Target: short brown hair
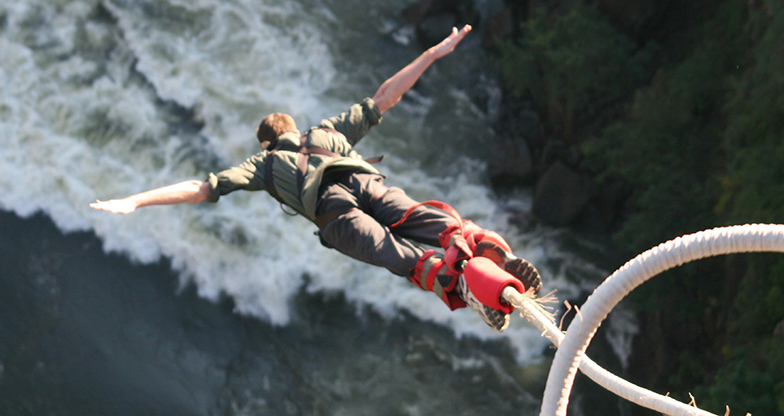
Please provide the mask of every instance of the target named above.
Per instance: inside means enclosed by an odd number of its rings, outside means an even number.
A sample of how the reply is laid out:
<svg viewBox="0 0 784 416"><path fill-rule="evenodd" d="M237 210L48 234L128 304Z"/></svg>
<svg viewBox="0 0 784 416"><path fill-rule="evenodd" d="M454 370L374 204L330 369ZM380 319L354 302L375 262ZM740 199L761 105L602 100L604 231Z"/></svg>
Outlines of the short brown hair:
<svg viewBox="0 0 784 416"><path fill-rule="evenodd" d="M257 130L257 138L260 144L266 141L270 142L270 146L274 146L277 141L277 137L287 132L297 131L296 125L293 119L290 115L281 113L273 113L264 118L261 122Z"/></svg>

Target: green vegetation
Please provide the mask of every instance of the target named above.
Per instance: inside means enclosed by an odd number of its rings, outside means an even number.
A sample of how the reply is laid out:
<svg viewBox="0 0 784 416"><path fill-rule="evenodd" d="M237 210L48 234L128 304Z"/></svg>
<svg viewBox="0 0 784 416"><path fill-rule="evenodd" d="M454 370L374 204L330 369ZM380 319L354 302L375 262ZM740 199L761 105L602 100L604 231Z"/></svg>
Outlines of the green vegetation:
<svg viewBox="0 0 784 416"><path fill-rule="evenodd" d="M542 101L546 107L551 126L557 126L557 134L571 143L576 137L578 126L588 123L604 110L615 105L621 99L629 94L644 75L642 64L648 57L647 53L634 51L635 45L603 18L597 7L578 2L563 16L548 25L548 16L542 15L523 24L524 35L518 44L507 41L501 44L502 68L509 89L516 95L529 95Z"/></svg>
<svg viewBox="0 0 784 416"><path fill-rule="evenodd" d="M628 191L623 217L614 234L615 240L635 254L676 236L718 226L756 222L784 223L784 4L776 0L717 0L707 15L669 37L637 32L633 37L614 26L598 8L577 1L564 12L541 13L523 24L521 38L501 44L501 66L509 92L533 102L544 113L550 137L563 139L580 149L584 157L583 167L599 181L620 184ZM706 260L673 270L639 288L631 298L643 314L659 315L662 328L656 341L667 354L652 389L671 392L679 400L692 391L701 407L721 415L728 404L735 414L784 415L784 255L756 254Z"/></svg>

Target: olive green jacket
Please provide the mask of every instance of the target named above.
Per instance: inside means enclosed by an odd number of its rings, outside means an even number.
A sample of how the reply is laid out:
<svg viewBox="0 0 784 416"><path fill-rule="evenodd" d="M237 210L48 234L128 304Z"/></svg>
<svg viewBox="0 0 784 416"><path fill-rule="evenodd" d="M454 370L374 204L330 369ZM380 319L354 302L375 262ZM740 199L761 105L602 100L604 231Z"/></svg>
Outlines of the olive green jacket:
<svg viewBox="0 0 784 416"><path fill-rule="evenodd" d="M239 189L252 191L259 190L267 190L265 179L266 170L265 166L271 156L275 159L272 166L273 185L279 196L278 200L292 208L312 221L315 221L319 187L326 173L330 174L341 171L359 171L379 173L352 148L372 127L381 121L381 113L372 98L367 98L338 116L323 120L317 127L313 127L305 134L306 138L305 146L321 148L340 155L335 158L312 153L308 158L308 164L301 191L298 190L298 159L302 155L293 151L269 149L252 156L238 166L227 169L216 174L210 173L206 181L210 184L209 202L217 202L221 196ZM294 132L288 132L278 137L277 147L283 144L300 146L300 136ZM336 130L338 134L328 130Z"/></svg>

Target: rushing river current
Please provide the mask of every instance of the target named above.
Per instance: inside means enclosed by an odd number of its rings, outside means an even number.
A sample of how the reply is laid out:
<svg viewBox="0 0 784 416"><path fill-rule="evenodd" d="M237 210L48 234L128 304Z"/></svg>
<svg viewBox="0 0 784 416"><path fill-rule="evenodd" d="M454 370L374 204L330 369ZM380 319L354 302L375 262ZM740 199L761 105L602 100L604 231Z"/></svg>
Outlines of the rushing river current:
<svg viewBox="0 0 784 416"><path fill-rule="evenodd" d="M253 131L261 117L272 112L288 112L303 128L340 112L374 92L383 81L423 51L412 29L399 16L410 1L360 0L8 0L0 4L0 164L0 266L0 414L72 415L125 414L318 415L533 414L538 412L542 384L549 364L547 342L518 315L504 334L493 333L469 308L451 313L436 297L385 271L349 259L321 246L309 221L288 215L265 193L236 192L217 203L145 208L124 217L88 209L93 200L114 198L189 179L198 179L238 163L259 150ZM483 151L494 142L492 124L498 81L482 44L482 22L502 5L492 0L476 0L479 23L454 53L431 67L420 82L357 147L365 156L387 155L380 167L390 185L403 187L413 198L446 200L464 216L507 237L517 253L537 264L545 279L544 293L555 289L561 299L591 289L605 272L559 245L558 229L514 227L510 212L529 211L529 192L498 196L486 185ZM620 324L610 338L621 357L634 327Z"/></svg>

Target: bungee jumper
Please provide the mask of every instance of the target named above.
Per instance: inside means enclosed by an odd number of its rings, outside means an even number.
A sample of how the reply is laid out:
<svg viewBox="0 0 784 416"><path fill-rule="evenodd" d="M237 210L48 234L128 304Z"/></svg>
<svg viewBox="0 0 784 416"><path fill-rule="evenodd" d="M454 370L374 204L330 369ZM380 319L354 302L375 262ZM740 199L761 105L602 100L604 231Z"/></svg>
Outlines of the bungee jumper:
<svg viewBox="0 0 784 416"><path fill-rule="evenodd" d="M514 256L507 242L499 235L461 218L457 212L446 204L438 201L416 202L398 187L386 187L383 176L371 163L377 160L363 158L353 148L368 131L382 120L382 114L396 105L433 62L451 53L472 28L466 25L423 53L411 63L383 83L372 98L366 98L340 115L323 120L302 135L292 117L286 114L275 113L263 118L256 131L262 151L236 166L208 176L205 181L191 180L122 198L92 203L91 208L127 215L139 207L182 203L217 202L220 197L237 190L265 190L277 200L316 224L322 245L369 264L385 267L394 274L407 277L421 289L434 292L451 310L471 305L496 332L506 330L513 307L501 299L501 291L510 285L522 293L537 294L541 288L541 278L535 267L525 260ZM443 254L419 244L444 248Z"/></svg>

